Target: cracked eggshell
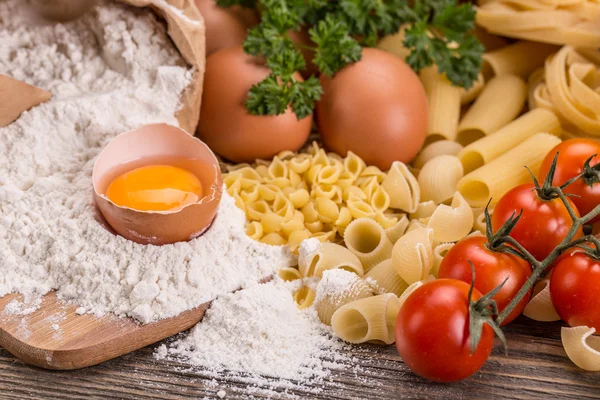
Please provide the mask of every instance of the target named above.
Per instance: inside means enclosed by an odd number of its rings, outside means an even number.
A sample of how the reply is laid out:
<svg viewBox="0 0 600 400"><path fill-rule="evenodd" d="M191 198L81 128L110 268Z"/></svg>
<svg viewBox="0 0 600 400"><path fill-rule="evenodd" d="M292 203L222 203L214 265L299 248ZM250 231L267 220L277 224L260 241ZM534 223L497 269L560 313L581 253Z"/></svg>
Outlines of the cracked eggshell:
<svg viewBox="0 0 600 400"><path fill-rule="evenodd" d="M110 226L120 235L137 243L159 245L191 240L201 235L208 229L216 215L223 191L222 177L218 161L208 146L182 129L168 124L152 124L118 135L105 147L96 160L93 171L94 199L100 211ZM203 197L196 203L188 205L180 209L167 211L141 211L117 205L107 198L105 194L108 185L119 175L135 168L156 163L160 159L184 160L186 169L195 174L201 181L203 188ZM128 169L123 167L134 165Z"/></svg>

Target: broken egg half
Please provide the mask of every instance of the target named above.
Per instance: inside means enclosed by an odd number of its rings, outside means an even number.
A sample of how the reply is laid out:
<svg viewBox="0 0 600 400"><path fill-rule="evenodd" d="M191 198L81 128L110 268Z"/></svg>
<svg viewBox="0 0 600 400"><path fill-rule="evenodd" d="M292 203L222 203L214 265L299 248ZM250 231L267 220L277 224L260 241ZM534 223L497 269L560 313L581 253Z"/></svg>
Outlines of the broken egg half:
<svg viewBox="0 0 600 400"><path fill-rule="evenodd" d="M106 221L118 234L137 243L159 245L191 240L201 235L208 229L216 215L223 191L223 184L218 160L207 145L180 128L166 124L152 124L118 135L104 148L96 160L93 171L94 198L98 208Z"/></svg>

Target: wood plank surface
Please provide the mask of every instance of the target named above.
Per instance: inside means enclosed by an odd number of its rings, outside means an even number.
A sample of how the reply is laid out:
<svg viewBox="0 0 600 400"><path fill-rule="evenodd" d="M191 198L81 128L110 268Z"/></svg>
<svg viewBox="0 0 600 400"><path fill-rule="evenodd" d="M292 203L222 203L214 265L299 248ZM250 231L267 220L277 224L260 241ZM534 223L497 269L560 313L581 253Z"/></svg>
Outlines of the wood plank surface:
<svg viewBox="0 0 600 400"><path fill-rule="evenodd" d="M479 372L467 380L453 384L433 384L414 376L401 361L393 346L384 347L371 345L353 347L352 354L360 370L357 376L353 371L354 365L350 365L344 370L334 372L330 380L310 388L259 390L237 378L215 377L204 371L194 371L176 361L156 361L152 356L154 345L99 365L76 371L48 371L29 366L18 360L5 350L0 348L0 399L186 399L219 398L216 393L222 390L226 393L225 399L267 398L284 399L296 396L303 399L388 399L411 398L440 399L600 399L600 374L580 370L568 360L560 342L560 323L538 323L522 317L505 329L509 345L509 355L505 356L497 342L492 356Z"/></svg>

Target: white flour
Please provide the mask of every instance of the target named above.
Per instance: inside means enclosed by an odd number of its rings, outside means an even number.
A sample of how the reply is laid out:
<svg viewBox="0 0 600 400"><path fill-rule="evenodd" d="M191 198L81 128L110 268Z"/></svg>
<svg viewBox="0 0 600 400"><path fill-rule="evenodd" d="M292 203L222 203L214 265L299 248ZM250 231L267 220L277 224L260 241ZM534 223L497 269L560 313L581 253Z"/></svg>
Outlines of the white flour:
<svg viewBox="0 0 600 400"><path fill-rule="evenodd" d="M129 8L113 3L103 3L79 21L63 24L41 24L31 12L25 0L0 1L0 72L50 91L55 95L52 100L25 113L14 123L0 130L0 296L13 292L41 295L57 288L60 297L81 306L80 311L101 315L110 311L121 316L130 315L145 323L172 316L269 275L278 268L294 264L293 258L284 248L264 245L251 240L244 233L245 216L225 193L214 225L205 235L189 242L159 247L139 245L108 233L95 219L91 175L94 159L111 138L124 131L152 122L177 123L173 115L179 107L179 95L189 82L191 73L171 44L161 23L149 11Z"/></svg>
<svg viewBox="0 0 600 400"><path fill-rule="evenodd" d="M220 377L233 376L245 378L246 382L261 387L281 387L285 382L276 383L268 378L285 379L288 384L305 385L321 381L329 376L331 369L344 368L344 362L351 361L338 352L344 345L332 337L329 328L320 323L314 309L299 310L291 295L290 285L278 279L274 282L253 286L235 293L221 296L214 301L201 322L185 337L169 345L160 345L155 354L157 359L172 358L179 359L196 367Z"/></svg>

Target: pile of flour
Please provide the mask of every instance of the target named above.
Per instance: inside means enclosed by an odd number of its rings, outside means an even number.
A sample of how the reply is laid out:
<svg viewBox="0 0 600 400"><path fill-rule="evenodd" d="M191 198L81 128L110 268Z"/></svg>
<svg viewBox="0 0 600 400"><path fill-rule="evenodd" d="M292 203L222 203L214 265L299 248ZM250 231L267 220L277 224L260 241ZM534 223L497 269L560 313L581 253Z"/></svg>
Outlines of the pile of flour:
<svg viewBox="0 0 600 400"><path fill-rule="evenodd" d="M0 128L0 296L17 291L35 297L56 288L60 297L81 306L78 311L102 315L111 311L120 316L132 316L145 323L175 315L269 275L278 268L293 265L295 260L283 247L263 245L248 238L244 231L245 217L225 192L214 226L204 235L192 241L159 247L139 245L107 232L97 220L92 198L92 170L95 157L115 135L147 123L162 122L177 124L174 114L179 108L180 93L190 81L192 72L171 44L164 27L150 11L126 7L113 2L101 2L94 11L74 22L59 24L42 22L33 12L27 0L5 0L0 2L0 72L53 92L52 100L27 112L6 128Z"/></svg>
<svg viewBox="0 0 600 400"><path fill-rule="evenodd" d="M210 377L241 381L260 388L287 389L297 387L319 389L315 385L330 376L332 370L345 369L353 361L339 352L345 345L332 337L330 328L320 323L314 309L299 310L292 297L292 292L296 288L294 284L286 283L277 278L272 282L255 285L244 290L218 297L212 304L202 321L183 338L168 345L160 345L154 354L157 359L176 359L200 369Z"/></svg>

